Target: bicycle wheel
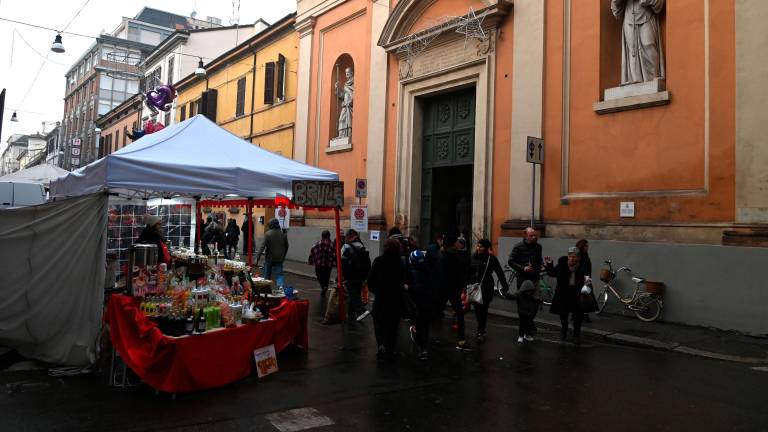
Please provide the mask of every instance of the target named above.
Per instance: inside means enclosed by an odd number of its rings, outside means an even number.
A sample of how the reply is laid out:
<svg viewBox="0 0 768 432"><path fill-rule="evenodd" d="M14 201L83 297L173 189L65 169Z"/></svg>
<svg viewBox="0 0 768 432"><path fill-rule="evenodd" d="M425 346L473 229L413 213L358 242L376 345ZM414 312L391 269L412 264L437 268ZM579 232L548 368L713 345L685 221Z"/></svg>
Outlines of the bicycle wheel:
<svg viewBox="0 0 768 432"><path fill-rule="evenodd" d="M660 301L650 295L643 295L645 296L638 297L632 306L632 308L636 316L642 321L649 322L656 320L660 315L662 306Z"/></svg>
<svg viewBox="0 0 768 432"><path fill-rule="evenodd" d="M597 297L598 309L595 314L601 314L605 308L609 297L608 288L605 288L601 294Z"/></svg>

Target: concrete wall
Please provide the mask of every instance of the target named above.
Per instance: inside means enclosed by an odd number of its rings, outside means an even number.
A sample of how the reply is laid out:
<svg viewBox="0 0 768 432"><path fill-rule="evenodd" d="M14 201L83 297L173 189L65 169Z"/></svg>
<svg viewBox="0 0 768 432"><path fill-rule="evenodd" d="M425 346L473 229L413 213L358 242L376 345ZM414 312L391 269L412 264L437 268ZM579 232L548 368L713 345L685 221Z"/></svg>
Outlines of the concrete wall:
<svg viewBox="0 0 768 432"><path fill-rule="evenodd" d="M328 228L316 227L291 227L288 232L289 242L289 249L287 259L306 263L312 246L320 239L322 231ZM379 256L383 241L376 242L370 240L370 234L366 232L361 234L362 241L370 253L371 259ZM383 233L382 239L387 233ZM332 233L332 239L335 238Z"/></svg>
<svg viewBox="0 0 768 432"><path fill-rule="evenodd" d="M644 243L590 240L590 256L595 277L603 266L603 260L612 259L615 268L622 266L630 267L640 276L665 283L664 309L661 319L665 321L719 328L753 334L768 334L768 283L765 277L757 271L768 262L768 249L703 245ZM572 239L545 238L540 240L545 254L556 258L566 254L567 248L576 242ZM499 241L499 256L505 262L513 246L519 239L502 236ZM623 293L629 294L634 285L624 277L620 284ZM611 297L609 312L619 312L616 299ZM602 282L597 282L598 292L602 291Z"/></svg>
<svg viewBox="0 0 768 432"><path fill-rule="evenodd" d="M736 221L744 223L768 223L768 172L765 168L768 164L768 148L765 144L766 128L764 109L764 104L768 96L768 87L765 81L768 70L768 51L764 49L768 41L768 35L765 31L765 23L768 16L768 3L763 0L744 0L736 2L736 161Z"/></svg>

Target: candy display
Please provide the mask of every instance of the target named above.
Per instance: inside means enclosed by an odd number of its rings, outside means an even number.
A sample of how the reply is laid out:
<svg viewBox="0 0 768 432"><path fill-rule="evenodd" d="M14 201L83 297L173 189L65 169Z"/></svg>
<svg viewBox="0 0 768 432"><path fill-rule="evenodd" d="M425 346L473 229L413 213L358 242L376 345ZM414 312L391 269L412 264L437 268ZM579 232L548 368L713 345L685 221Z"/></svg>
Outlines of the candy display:
<svg viewBox="0 0 768 432"><path fill-rule="evenodd" d="M163 264L146 268L134 269L133 280L133 296L141 298L140 311L157 324L159 329L167 336L181 337L197 335L223 328L259 322L268 318L270 309L278 305L289 291L294 298L295 294L292 288L278 289L274 282L260 277L252 277L248 266L242 261L207 257L185 248L171 248L170 253L174 263L170 267Z"/></svg>

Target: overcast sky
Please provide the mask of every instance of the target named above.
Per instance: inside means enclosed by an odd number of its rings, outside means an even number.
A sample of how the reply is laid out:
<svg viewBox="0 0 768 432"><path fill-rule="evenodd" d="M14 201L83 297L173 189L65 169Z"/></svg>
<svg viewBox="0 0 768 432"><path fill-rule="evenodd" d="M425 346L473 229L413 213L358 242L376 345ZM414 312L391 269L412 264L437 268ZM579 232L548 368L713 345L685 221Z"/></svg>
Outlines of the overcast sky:
<svg viewBox="0 0 768 432"><path fill-rule="evenodd" d="M95 40L71 35L63 35L63 43L67 52L61 54L51 53L50 48L55 36L53 32L4 21L0 22L0 88L6 88L6 99L0 150L4 149L9 136L16 133L29 134L41 131L41 121L55 122L62 119L66 72ZM233 0L158 0L154 2L143 0L90 0L66 31L96 36L103 30L111 32L119 25L123 16L133 17L145 6L187 16L196 10L198 20L210 16L219 17L226 26L233 18ZM0 0L0 17L58 29L64 27L75 15L86 0ZM239 15L239 24L253 23L260 17L271 24L296 9L296 0L241 0ZM9 122L14 110L17 110L18 122ZM31 86L39 69L40 73L33 87ZM45 131L49 131L54 126L48 125Z"/></svg>

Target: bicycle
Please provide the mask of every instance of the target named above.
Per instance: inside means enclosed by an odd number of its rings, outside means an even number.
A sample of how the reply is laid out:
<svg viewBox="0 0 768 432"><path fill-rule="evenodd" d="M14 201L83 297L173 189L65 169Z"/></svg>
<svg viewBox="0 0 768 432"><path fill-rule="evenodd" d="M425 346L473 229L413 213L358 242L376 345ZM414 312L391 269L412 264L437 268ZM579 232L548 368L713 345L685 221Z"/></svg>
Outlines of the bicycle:
<svg viewBox="0 0 768 432"><path fill-rule="evenodd" d="M638 277L634 276L632 270L627 267L622 267L614 272L611 259L603 262L609 267L606 269L602 269L600 273L600 280L604 282L604 288L601 294L597 298L598 307L597 314L601 314L604 310L608 301L610 291L622 304L624 308L630 310L642 321L649 322L656 320L660 316L663 306L661 298L661 284L656 282L651 282L642 277ZM631 279L635 284L635 290L630 297L623 297L614 287L615 282L620 272L630 273ZM640 291L640 284L646 285L646 291Z"/></svg>
<svg viewBox="0 0 768 432"><path fill-rule="evenodd" d="M554 294L554 289L548 280L549 278L545 271L541 271L539 282L539 297L545 305L551 305ZM515 279L519 276L517 272L508 265L504 265L504 272L505 278L508 282L508 287L516 287ZM495 286L495 290L498 295L505 298L503 291L502 293L503 286L499 280L497 280Z"/></svg>

